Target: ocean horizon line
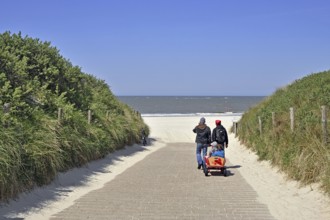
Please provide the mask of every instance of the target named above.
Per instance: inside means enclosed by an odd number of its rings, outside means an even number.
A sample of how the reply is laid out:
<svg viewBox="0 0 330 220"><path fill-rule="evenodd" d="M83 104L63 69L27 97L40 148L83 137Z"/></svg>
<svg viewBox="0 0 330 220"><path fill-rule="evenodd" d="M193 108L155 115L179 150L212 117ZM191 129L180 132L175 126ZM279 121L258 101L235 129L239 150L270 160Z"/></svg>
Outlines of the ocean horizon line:
<svg viewBox="0 0 330 220"><path fill-rule="evenodd" d="M155 117L155 114L160 114L172 115L174 114L185 115L189 114L192 115L199 114L197 115L206 114L224 114L228 112L232 113L236 113L240 114L246 111L251 107L260 102L265 97L253 96L185 96L118 96L118 99L127 104L137 111L141 114L151 114Z"/></svg>
<svg viewBox="0 0 330 220"><path fill-rule="evenodd" d="M228 116L229 117L237 116L241 116L245 113L241 112L226 112L222 113L142 113L141 116L144 117L185 117L200 116L198 117L205 116L220 116L224 117Z"/></svg>
<svg viewBox="0 0 330 220"><path fill-rule="evenodd" d="M117 97L267 97L267 95L114 95Z"/></svg>

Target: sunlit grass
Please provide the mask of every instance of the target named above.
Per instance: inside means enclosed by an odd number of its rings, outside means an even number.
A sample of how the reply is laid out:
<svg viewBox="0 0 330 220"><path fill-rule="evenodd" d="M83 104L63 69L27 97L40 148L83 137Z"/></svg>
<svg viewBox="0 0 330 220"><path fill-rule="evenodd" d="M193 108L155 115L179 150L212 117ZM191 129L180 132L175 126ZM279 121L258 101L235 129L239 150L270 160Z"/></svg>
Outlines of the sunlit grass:
<svg viewBox="0 0 330 220"><path fill-rule="evenodd" d="M299 181L303 184L319 183L327 194L330 195L330 143L324 143L321 121L321 106L326 106L330 109L330 71L310 75L293 83L285 88L279 90L259 104L245 113L239 123L238 135L240 140L248 147L255 151L261 160L268 160L286 173L288 177ZM289 108L291 107L295 108L295 118L294 131L291 132ZM260 134L259 127L258 116L262 117L262 134ZM275 126L273 126L272 119L272 112L275 112ZM330 136L329 121L330 117L328 113L328 133Z"/></svg>
<svg viewBox="0 0 330 220"><path fill-rule="evenodd" d="M50 183L56 176L58 172L81 166L92 160L99 159L119 148L139 142L141 128L144 127L148 130L141 117L127 105L120 102L112 93L109 86L102 80L98 79L91 75L82 72L78 66L74 66L59 54L59 50L51 46L50 42L45 42L22 35L6 32L0 35L0 186L0 202L15 197L21 192L28 190L34 187ZM93 113L89 124L87 117L89 110Z"/></svg>

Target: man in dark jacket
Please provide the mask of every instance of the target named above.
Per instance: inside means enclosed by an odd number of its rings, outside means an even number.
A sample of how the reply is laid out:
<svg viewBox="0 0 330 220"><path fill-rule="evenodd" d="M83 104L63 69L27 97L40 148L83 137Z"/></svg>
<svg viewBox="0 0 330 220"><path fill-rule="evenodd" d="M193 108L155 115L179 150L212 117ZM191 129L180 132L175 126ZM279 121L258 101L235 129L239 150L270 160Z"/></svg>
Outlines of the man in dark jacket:
<svg viewBox="0 0 330 220"><path fill-rule="evenodd" d="M196 133L196 138L195 142L197 143L196 150L196 154L198 166L197 168L200 169L202 166L204 156L207 154L207 148L208 146L211 142L211 131L209 127L205 124L205 119L203 116L200 120L199 124L193 129L193 132Z"/></svg>
<svg viewBox="0 0 330 220"><path fill-rule="evenodd" d="M215 123L216 123L216 127L213 129L212 134L212 142L215 141L223 147L228 147L228 137L226 129L221 125L221 120L216 120Z"/></svg>

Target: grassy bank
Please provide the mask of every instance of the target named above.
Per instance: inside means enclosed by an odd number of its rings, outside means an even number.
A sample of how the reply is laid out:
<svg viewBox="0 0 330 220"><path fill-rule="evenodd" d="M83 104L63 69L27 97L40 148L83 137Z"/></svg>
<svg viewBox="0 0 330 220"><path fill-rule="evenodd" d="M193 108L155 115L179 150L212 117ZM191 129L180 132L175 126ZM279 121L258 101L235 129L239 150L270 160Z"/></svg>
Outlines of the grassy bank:
<svg viewBox="0 0 330 220"><path fill-rule="evenodd" d="M50 183L59 172L83 165L92 160L100 158L115 150L124 146L140 142L140 133L142 128L149 131L139 114L125 104L121 103L112 93L108 85L103 81L81 71L79 67L73 65L60 55L59 51L49 43L16 34L7 32L0 35L0 104L3 109L0 114L0 201L4 201L34 187ZM92 111L91 120L88 121L88 110ZM63 113L58 117L59 107Z"/></svg>
<svg viewBox="0 0 330 220"><path fill-rule="evenodd" d="M239 139L247 146L255 151L261 160L269 160L272 164L277 166L291 178L299 181L303 184L319 183L327 194L330 195L330 148L329 137L327 144L323 139L323 133L321 119L321 106L326 106L329 111L330 105L330 71L313 74L298 80L286 87L278 90L272 95L251 109L243 115L239 123L238 131ZM294 110L294 126L292 131L289 110L292 106ZM329 123L329 113L327 118L328 126L327 132L330 134ZM259 118L260 116L262 130L260 131ZM272 114L275 113L274 124Z"/></svg>

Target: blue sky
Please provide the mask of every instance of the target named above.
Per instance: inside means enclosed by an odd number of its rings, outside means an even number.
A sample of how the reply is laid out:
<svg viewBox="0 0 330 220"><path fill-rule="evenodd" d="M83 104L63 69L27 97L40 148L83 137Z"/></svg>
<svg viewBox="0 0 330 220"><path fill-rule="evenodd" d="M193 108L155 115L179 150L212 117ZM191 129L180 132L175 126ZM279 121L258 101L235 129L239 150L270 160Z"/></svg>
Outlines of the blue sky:
<svg viewBox="0 0 330 220"><path fill-rule="evenodd" d="M91 1L75 0L58 0L54 1L38 0L1 0L0 32L9 31L14 34L21 30L23 36L27 35L44 41L48 41L60 51L61 55L86 72L106 81L115 95L257 95L266 96L302 77L314 73L330 69L330 1L326 0L154 0L95 0Z"/></svg>

